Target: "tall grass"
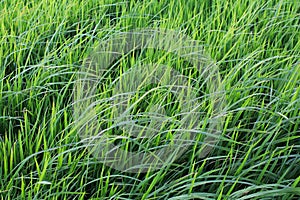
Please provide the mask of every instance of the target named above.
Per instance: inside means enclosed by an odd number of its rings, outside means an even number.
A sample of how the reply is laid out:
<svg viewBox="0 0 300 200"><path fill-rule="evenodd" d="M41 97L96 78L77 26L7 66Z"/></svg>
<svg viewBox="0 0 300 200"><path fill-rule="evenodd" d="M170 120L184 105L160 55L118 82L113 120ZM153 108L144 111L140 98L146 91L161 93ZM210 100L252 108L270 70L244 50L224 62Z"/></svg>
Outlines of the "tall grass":
<svg viewBox="0 0 300 200"><path fill-rule="evenodd" d="M86 199L90 198L107 199L291 199L300 197L300 95L300 4L297 0L263 1L224 1L220 0L208 1L122 1L103 0L95 1L34 1L5 0L0 2L0 114L0 199ZM179 31L202 43L205 52L212 57L219 68L222 84L225 88L226 102L221 140L206 158L198 158L200 140L180 159L159 170L136 174L121 172L108 167L92 156L86 144L82 142L74 126L72 96L76 76L90 52L97 43L106 39L114 33L144 27L165 28ZM149 52L148 59L157 61L163 52ZM119 65L120 69L130 65L130 58ZM190 78L197 79L196 75L190 74ZM168 57L162 61L168 63Z"/></svg>

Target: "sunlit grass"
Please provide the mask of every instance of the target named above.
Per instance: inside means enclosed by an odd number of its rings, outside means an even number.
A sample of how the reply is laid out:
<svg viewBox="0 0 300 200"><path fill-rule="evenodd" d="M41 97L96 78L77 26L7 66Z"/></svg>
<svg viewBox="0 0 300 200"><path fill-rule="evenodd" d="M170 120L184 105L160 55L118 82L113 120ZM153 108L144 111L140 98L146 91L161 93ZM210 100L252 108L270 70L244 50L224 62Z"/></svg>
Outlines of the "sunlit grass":
<svg viewBox="0 0 300 200"><path fill-rule="evenodd" d="M295 199L300 198L300 61L300 4L297 0L277 1L180 1L135 1L119 2L108 0L75 2L71 1L24 1L8 0L0 3L0 134L0 199L86 199L90 198L109 199ZM80 70L94 46L116 33L144 27L165 28L182 32L202 44L206 54L212 58L218 66L226 98L226 104L224 110L224 122L220 141L207 157L199 158L201 138L179 159L160 170L137 174L121 172L108 167L92 156L86 143L82 142L75 127L73 112L73 88L77 78L76 73ZM140 60L148 62L160 62L171 65L178 69L182 66L182 72L190 79L198 81L199 97L203 119L210 119L205 113L211 111L211 106L207 100L206 86L200 87L202 82L196 73L184 71L185 61L174 59L174 55L163 57L164 52L147 51ZM99 101L110 97L111 83L135 61L133 56L121 61L115 73L110 75L97 96ZM170 116L180 109L180 105L167 107ZM151 108L161 93L153 92L154 99L148 99ZM146 105L140 104L141 110L136 109L135 113L150 112ZM107 116L111 113L107 106L103 105L103 115ZM164 136L153 141L160 146ZM205 122L198 131L207 132ZM170 103L172 98L166 96L165 102ZM176 129L169 124L165 129ZM101 116L102 106L98 108Z"/></svg>

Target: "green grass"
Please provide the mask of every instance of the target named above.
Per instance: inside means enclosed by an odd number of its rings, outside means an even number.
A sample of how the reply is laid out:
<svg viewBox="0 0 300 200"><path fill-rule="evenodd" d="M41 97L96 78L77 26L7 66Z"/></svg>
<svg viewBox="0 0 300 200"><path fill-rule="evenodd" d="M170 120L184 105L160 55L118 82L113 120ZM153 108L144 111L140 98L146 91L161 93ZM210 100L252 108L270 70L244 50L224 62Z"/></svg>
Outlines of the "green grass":
<svg viewBox="0 0 300 200"><path fill-rule="evenodd" d="M0 199L190 199L300 199L300 31L300 4L298 0L279 0L225 1L221 0L187 1L136 1L118 2L110 0L86 1L30 1L5 0L0 2L0 184ZM224 124L220 141L207 157L199 158L198 154L201 138L187 151L183 157L157 171L149 171L145 173L127 173L118 171L108 167L92 156L86 144L82 142L75 125L73 113L73 90L76 80L76 74L96 44L120 32L144 27L163 28L179 31L200 42L206 52L218 65L226 100L224 111ZM117 69L104 84L98 95L99 100L109 97L111 82L135 60L172 64L184 73L189 78L201 81L197 74L185 71L183 62L164 52L148 50L144 55L130 57L122 61ZM209 113L212 107L206 100L206 87L201 88L198 84L199 99L203 101L203 113ZM179 109L173 104L169 109L169 116ZM155 145L161 145L162 137L154 141ZM149 111L146 104L139 107L145 111ZM154 92L152 96L159 99L160 93ZM170 104L172 97L163 100ZM154 103L149 96L150 107ZM127 150L131 145L125 141ZM201 130L208 131L204 124ZM106 110L105 117L111 110ZM206 120L211 119L204 114Z"/></svg>

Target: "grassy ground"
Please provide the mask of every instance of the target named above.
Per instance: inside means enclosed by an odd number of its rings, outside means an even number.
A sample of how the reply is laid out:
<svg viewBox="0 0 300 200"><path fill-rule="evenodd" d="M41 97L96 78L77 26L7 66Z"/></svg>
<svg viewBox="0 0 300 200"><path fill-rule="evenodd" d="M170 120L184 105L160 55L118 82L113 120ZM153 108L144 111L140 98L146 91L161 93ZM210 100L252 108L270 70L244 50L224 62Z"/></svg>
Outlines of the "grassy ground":
<svg viewBox="0 0 300 200"><path fill-rule="evenodd" d="M225 1L221 0L135 1L118 2L110 0L86 1L53 1L49 0L33 1L2 0L0 4L0 133L0 199L86 199L90 198L109 199L295 199L300 198L300 61L300 4L298 0L279 0ZM165 28L180 31L203 44L204 50L217 64L226 96L226 103L224 123L221 140L210 154L204 158L196 157L197 143L182 158L159 170L145 173L127 173L118 171L108 167L90 155L86 145L82 144L74 125L72 102L72 93L76 78L75 74L89 54L90 48L110 35L119 32L143 27Z"/></svg>

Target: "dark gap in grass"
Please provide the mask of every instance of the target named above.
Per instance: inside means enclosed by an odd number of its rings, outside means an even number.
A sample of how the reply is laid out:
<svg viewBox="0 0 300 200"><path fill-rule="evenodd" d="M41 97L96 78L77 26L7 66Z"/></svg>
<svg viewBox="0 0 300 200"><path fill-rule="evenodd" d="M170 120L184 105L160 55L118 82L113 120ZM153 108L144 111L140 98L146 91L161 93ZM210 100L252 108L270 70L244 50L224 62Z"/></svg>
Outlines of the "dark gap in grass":
<svg viewBox="0 0 300 200"><path fill-rule="evenodd" d="M166 60L171 59L176 56L176 61L177 61L181 62L179 66L177 65L173 67L180 73L187 77L191 78L192 87L195 88L199 88L199 87L202 83L203 79L207 77L202 77L200 72L197 69L197 68L183 58L178 58L178 56L177 55L172 53L168 53ZM119 76L120 70L123 73L128 69L132 67L128 61L127 64L128 66L120 68L120 65L121 61L119 56L119 59L117 59L113 62L111 64L108 68L107 73L104 73L103 77L100 79L104 80L100 85L99 92L107 91L107 87L104 86L109 85L111 85L104 81L108 81L110 82L114 81ZM126 56L126 60L147 58L147 54L146 52L139 49L131 52ZM201 90L198 89L197 92L198 92L196 96L199 97L204 96L206 87ZM157 50L153 50L153 54L164 52L165 51ZM153 63L155 63L156 58L152 58L154 59Z"/></svg>

